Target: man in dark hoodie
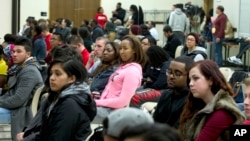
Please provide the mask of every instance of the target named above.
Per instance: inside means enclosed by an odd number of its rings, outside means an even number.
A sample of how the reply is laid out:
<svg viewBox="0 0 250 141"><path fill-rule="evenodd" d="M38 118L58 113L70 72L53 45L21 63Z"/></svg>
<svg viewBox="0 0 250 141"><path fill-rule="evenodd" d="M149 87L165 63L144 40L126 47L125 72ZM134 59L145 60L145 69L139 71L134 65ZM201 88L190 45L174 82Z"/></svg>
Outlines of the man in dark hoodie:
<svg viewBox="0 0 250 141"><path fill-rule="evenodd" d="M96 19L92 19L90 22L90 25L92 29L92 41L95 42L98 37L104 36L104 31L100 25L98 23Z"/></svg>
<svg viewBox="0 0 250 141"><path fill-rule="evenodd" d="M124 20L126 13L126 11L121 7L122 5L119 1L116 6L116 10L112 11L113 16L112 14L112 16L114 19L118 19L122 21L122 26L124 24Z"/></svg>
<svg viewBox="0 0 250 141"><path fill-rule="evenodd" d="M193 60L189 57L185 56L181 56L171 61L169 68L166 73L168 77L167 76L167 81L169 89L167 89L163 91L159 101L158 102L156 109L153 116L155 122L164 123L165 123L173 127L178 128L180 116L182 112L182 110L185 104L189 91L188 87L187 86L187 75L188 71L193 63Z"/></svg>
<svg viewBox="0 0 250 141"><path fill-rule="evenodd" d="M180 40L175 34L174 32L173 34L172 28L168 25L166 25L163 29L164 35L167 39L167 41L164 47L163 48L169 55L171 58L175 58L175 53L178 46L182 44Z"/></svg>
<svg viewBox="0 0 250 141"><path fill-rule="evenodd" d="M32 119L32 112L30 107L33 95L37 89L43 85L42 77L39 71L40 68L38 63L35 58L31 57L31 43L28 39L23 37L19 37L14 44L14 47L12 52L12 56L14 65L9 69L8 78L8 88L7 92L0 97L0 124L11 124L11 133L13 140L15 140L16 134L22 131L24 125L26 125L30 123Z"/></svg>

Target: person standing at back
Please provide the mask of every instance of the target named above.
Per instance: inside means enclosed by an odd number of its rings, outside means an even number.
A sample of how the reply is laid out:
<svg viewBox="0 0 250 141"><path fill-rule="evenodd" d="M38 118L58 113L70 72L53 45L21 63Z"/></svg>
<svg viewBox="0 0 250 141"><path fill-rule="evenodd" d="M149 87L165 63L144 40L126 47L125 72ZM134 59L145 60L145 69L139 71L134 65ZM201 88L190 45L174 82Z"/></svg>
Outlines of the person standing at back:
<svg viewBox="0 0 250 141"><path fill-rule="evenodd" d="M122 26L124 24L124 20L126 13L126 11L121 7L122 5L119 1L116 6L116 10L112 11L113 17L113 18L118 19L122 21Z"/></svg>
<svg viewBox="0 0 250 141"><path fill-rule="evenodd" d="M225 29L227 20L227 16L224 13L224 7L222 6L218 6L216 10L216 14L218 14L218 17L214 20L216 21L212 21L213 23L212 34L213 32L213 47L214 51L215 61L217 64L217 65L221 67L223 62L222 57L222 43L225 36Z"/></svg>
<svg viewBox="0 0 250 141"><path fill-rule="evenodd" d="M139 25L140 25L139 22L139 12L137 6L133 4L133 5L130 6L130 10L129 10L131 14L131 16L132 16L130 20L131 20L132 24Z"/></svg>
<svg viewBox="0 0 250 141"><path fill-rule="evenodd" d="M104 29L104 27L107 21L108 21L107 17L104 13L104 9L101 7L100 6L97 10L97 15L96 13L95 18L100 26Z"/></svg>
<svg viewBox="0 0 250 141"><path fill-rule="evenodd" d="M174 6L176 7L175 8L173 12L171 12L169 20L169 24L175 34L180 40L183 45L184 42L185 31L187 34L190 27L190 24L188 19L185 13L183 13L181 8L179 4L178 4Z"/></svg>

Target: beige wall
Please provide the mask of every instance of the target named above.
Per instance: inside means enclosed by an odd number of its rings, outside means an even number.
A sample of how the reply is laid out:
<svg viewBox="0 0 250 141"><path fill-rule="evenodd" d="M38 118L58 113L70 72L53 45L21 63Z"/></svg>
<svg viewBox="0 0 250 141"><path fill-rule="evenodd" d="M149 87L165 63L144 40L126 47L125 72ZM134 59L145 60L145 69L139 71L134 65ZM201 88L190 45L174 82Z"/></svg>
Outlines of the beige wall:
<svg viewBox="0 0 250 141"><path fill-rule="evenodd" d="M196 5L203 6L203 0L101 0L101 6L104 8L105 12L109 19L112 15L112 13L111 13L115 8L117 3L120 2L122 3L122 6L123 8L128 10L131 4L140 5L142 6L143 10L171 10L173 4L180 3L185 3L190 1L194 4Z"/></svg>
<svg viewBox="0 0 250 141"><path fill-rule="evenodd" d="M26 20L28 16L32 16L36 18L37 19L43 18L47 19L49 15L49 0L21 0L20 9L21 9L20 16L20 28L22 28L22 27L26 22ZM40 14L40 12L47 12L47 16L43 17ZM7 0L9 1L11 0Z"/></svg>
<svg viewBox="0 0 250 141"><path fill-rule="evenodd" d="M1 0L0 8L1 10L0 14L1 20L1 25L0 36L1 40L0 38L0 43L4 42L3 41L3 38L6 33L11 33L11 23L12 11L11 13L12 1L10 0Z"/></svg>

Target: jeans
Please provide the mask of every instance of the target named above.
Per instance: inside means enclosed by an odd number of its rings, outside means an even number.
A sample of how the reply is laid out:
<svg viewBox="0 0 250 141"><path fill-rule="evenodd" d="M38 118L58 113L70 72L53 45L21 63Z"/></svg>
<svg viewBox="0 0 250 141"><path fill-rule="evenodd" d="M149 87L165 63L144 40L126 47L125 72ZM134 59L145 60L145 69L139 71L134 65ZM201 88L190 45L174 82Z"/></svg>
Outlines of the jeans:
<svg viewBox="0 0 250 141"><path fill-rule="evenodd" d="M213 47L214 55L215 59L214 57L216 64L220 67L221 67L223 63L222 54L222 45L223 39L219 39L221 40L218 42L216 42L216 38L218 38L214 36L213 39Z"/></svg>
<svg viewBox="0 0 250 141"><path fill-rule="evenodd" d="M243 54L250 48L250 43L248 42L243 41L245 42L240 42L240 47L239 52L236 57L242 59Z"/></svg>
<svg viewBox="0 0 250 141"><path fill-rule="evenodd" d="M103 107L97 107L97 112L95 117L91 123L94 124L102 124L103 120L110 114L110 111L111 113L114 109Z"/></svg>
<svg viewBox="0 0 250 141"><path fill-rule="evenodd" d="M11 111L7 109L4 108L0 108L0 124L10 124L11 122Z"/></svg>

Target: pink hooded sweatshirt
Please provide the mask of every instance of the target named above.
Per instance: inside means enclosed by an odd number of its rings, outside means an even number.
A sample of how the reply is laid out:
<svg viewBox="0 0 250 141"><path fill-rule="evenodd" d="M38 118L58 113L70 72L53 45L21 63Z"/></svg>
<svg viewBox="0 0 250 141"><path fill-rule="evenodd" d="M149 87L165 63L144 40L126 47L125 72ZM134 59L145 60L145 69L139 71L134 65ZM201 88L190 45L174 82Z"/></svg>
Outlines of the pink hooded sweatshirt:
<svg viewBox="0 0 250 141"><path fill-rule="evenodd" d="M137 88L140 87L142 78L142 68L140 64L136 63L130 63L125 65L121 65L110 77L108 83L105 88L101 95L101 99L95 100L97 106L100 107L106 107L116 109L122 108L128 105Z"/></svg>

